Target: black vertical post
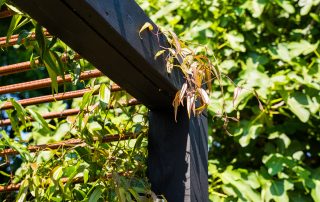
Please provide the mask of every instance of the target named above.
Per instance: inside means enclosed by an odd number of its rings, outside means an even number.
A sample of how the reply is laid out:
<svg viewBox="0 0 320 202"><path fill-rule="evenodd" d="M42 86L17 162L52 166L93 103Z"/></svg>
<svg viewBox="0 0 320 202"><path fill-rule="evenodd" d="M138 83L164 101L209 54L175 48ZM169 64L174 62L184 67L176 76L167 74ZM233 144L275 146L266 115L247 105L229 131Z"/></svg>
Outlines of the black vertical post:
<svg viewBox="0 0 320 202"><path fill-rule="evenodd" d="M148 148L149 152L148 163L148 176L152 186L152 190L158 195L164 195L169 202L192 201L199 201L204 202L208 201L208 164L207 127L207 119L205 115L200 115L189 119L186 110L181 110L178 114L178 119L175 123L173 110L152 110L149 115L149 144Z"/></svg>

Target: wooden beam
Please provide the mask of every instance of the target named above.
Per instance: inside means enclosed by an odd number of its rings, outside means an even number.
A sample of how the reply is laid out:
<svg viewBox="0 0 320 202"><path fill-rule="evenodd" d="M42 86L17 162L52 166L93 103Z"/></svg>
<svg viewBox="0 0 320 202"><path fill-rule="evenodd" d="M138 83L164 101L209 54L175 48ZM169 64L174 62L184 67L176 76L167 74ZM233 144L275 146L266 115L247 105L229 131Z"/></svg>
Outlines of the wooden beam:
<svg viewBox="0 0 320 202"><path fill-rule="evenodd" d="M143 40L139 36L139 31L146 22L152 23L157 30L156 25L149 19L140 7L136 4L134 0L67 0L13 0L14 3L42 25L52 34L57 36L94 65L128 92L150 108L167 108L171 107L172 98L175 93L180 87L183 79L177 72L170 74L166 73L165 62L163 58L155 60L154 56L160 49L157 36L147 31L142 33ZM160 35L160 43L166 44L164 37Z"/></svg>

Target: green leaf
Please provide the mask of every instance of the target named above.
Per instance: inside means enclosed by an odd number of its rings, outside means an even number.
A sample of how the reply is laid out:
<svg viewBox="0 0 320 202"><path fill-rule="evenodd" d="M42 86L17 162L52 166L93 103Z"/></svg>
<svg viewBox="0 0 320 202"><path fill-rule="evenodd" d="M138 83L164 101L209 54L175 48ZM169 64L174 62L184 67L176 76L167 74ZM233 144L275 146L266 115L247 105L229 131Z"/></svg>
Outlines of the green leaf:
<svg viewBox="0 0 320 202"><path fill-rule="evenodd" d="M287 12L290 14L293 14L295 11L294 7L291 5L290 1L284 0L275 0L276 3L280 6Z"/></svg>
<svg viewBox="0 0 320 202"><path fill-rule="evenodd" d="M49 76L51 79L51 85L53 90L52 91L56 93L58 93L58 86L57 77L58 75L56 70L55 72L55 63L54 65L52 61L47 55L49 54L45 54L45 57L44 55L43 61L45 65L48 72Z"/></svg>
<svg viewBox="0 0 320 202"><path fill-rule="evenodd" d="M22 40L26 39L30 34L30 32L26 30L22 30L19 34L19 35L17 43L20 44L21 44Z"/></svg>
<svg viewBox="0 0 320 202"><path fill-rule="evenodd" d="M316 202L320 202L320 180L314 180L315 184L316 184L315 188L312 189L311 193L312 199Z"/></svg>
<svg viewBox="0 0 320 202"><path fill-rule="evenodd" d="M164 53L165 53L166 50L161 50L159 51L155 54L154 59L156 59L161 55Z"/></svg>
<svg viewBox="0 0 320 202"><path fill-rule="evenodd" d="M110 90L105 84L101 84L100 87L99 92L99 96L100 106L103 108L101 109L106 109L109 103L111 95L111 91Z"/></svg>
<svg viewBox="0 0 320 202"><path fill-rule="evenodd" d="M38 24L36 24L35 29L35 37L37 42L39 46L40 57L44 59L44 54L46 53L47 49L46 45L46 41L43 31L42 26L41 26Z"/></svg>
<svg viewBox="0 0 320 202"><path fill-rule="evenodd" d="M242 44L244 41L244 36L240 33L234 30L232 31L228 33L227 32L226 39L228 40L230 47L236 51L245 52L246 50L245 46Z"/></svg>
<svg viewBox="0 0 320 202"><path fill-rule="evenodd" d="M301 8L300 13L302 15L307 15L311 9L313 4L313 0L299 0L298 4Z"/></svg>
<svg viewBox="0 0 320 202"><path fill-rule="evenodd" d="M87 124L88 131L92 134L94 134L94 131L98 131L102 129L102 127L98 122L94 121L95 122L91 122Z"/></svg>
<svg viewBox="0 0 320 202"><path fill-rule="evenodd" d="M19 120L24 124L22 125L26 125L26 112L25 110L20 103L16 102L12 97L10 100L10 101L14 107L17 112L17 114L19 118Z"/></svg>
<svg viewBox="0 0 320 202"><path fill-rule="evenodd" d="M56 181L60 179L62 177L63 173L63 168L62 166L58 166L56 167L51 171L52 175L52 179Z"/></svg>
<svg viewBox="0 0 320 202"><path fill-rule="evenodd" d="M11 177L11 175L1 170L0 169L0 174L7 177Z"/></svg>
<svg viewBox="0 0 320 202"><path fill-rule="evenodd" d="M275 155L273 155L272 153L271 158L268 159L265 164L268 168L268 173L273 176L277 174L283 170L284 160L281 156Z"/></svg>
<svg viewBox="0 0 320 202"><path fill-rule="evenodd" d="M99 186L97 187L96 187L92 194L91 194L89 198L89 202L97 202L98 200L102 195L103 191L101 187Z"/></svg>
<svg viewBox="0 0 320 202"><path fill-rule="evenodd" d="M8 30L7 33L6 43L9 43L9 41L18 24L22 18L22 15L19 15L17 14L12 17L10 25Z"/></svg>
<svg viewBox="0 0 320 202"><path fill-rule="evenodd" d="M301 97L294 96L290 96L287 100L287 103L289 108L302 122L306 122L308 121L310 116L310 112L306 109L305 109L301 103L303 101L299 98Z"/></svg>
<svg viewBox="0 0 320 202"><path fill-rule="evenodd" d="M18 194L16 198L16 201L19 202L24 202L26 199L27 195L28 191L27 193L29 187L29 183L28 179L25 179L21 184Z"/></svg>
<svg viewBox="0 0 320 202"><path fill-rule="evenodd" d="M6 0L0 0L0 10L1 8L4 4L5 4Z"/></svg>
<svg viewBox="0 0 320 202"><path fill-rule="evenodd" d="M287 180L276 180L278 181L273 181L271 184L269 181L263 192L265 192L265 201L269 201L273 199L276 202L289 202L289 197L287 193L288 190L292 190L293 188L293 184Z"/></svg>
<svg viewBox="0 0 320 202"><path fill-rule="evenodd" d="M50 131L50 128L48 124L42 116L37 112L29 108L28 111L34 119L35 120L39 123L40 123L43 128L48 132Z"/></svg>
<svg viewBox="0 0 320 202"><path fill-rule="evenodd" d="M261 124L256 124L252 125L248 125L244 128L241 138L240 136L239 142L242 147L245 147L249 145L251 139L255 139L258 135L260 131L263 127L263 125Z"/></svg>
<svg viewBox="0 0 320 202"><path fill-rule="evenodd" d="M86 184L88 182L89 176L89 170L88 169L84 169L83 174L84 183Z"/></svg>

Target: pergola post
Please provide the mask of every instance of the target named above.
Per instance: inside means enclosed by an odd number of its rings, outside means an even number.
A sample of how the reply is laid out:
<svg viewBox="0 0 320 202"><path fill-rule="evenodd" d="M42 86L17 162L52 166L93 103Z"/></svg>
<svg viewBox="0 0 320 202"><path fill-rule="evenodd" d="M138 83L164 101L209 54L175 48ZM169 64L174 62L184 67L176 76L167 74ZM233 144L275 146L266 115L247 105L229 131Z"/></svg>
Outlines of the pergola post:
<svg viewBox="0 0 320 202"><path fill-rule="evenodd" d="M208 201L208 174L207 127L207 118L204 114L197 117L193 117L189 120L186 110L180 110L177 122L174 121L173 110L151 110L149 117L149 136L148 149L149 153L148 164L148 176L152 185L152 190L158 195L164 195L168 201Z"/></svg>

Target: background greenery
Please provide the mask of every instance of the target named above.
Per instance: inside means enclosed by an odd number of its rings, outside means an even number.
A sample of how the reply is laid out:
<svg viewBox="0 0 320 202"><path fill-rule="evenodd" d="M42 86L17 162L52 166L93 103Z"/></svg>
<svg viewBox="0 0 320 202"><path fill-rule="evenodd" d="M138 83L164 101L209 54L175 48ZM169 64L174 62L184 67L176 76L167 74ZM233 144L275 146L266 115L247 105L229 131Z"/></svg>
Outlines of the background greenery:
<svg viewBox="0 0 320 202"><path fill-rule="evenodd" d="M320 0L170 0L136 0L154 21L165 29L175 31L181 38L195 44L206 45L213 61L225 76L223 84L225 94L220 93L218 82L213 81L216 87L211 94L211 102L208 109L210 130L209 143L209 191L210 201L320 201L320 82L320 13ZM119 200L120 192L109 187L120 187L111 180L106 184L94 180L79 187L68 184L70 189L46 189L50 194L44 193L43 198L59 201L66 194L74 199L86 200L92 196L103 196L113 200ZM97 176L95 168L86 167L85 158L81 161L84 166L78 168L76 162L70 161L70 157L81 158L81 154L71 149L59 159L65 162L71 162L71 173L75 170L81 175ZM33 50L27 54L23 46L10 54L11 49L6 49L7 53L1 52L1 65L29 59L32 52L39 57L39 50ZM124 180L121 193L128 197L137 192L148 187L146 181L138 183L144 176L142 171L137 177ZM134 170L143 171L143 158L146 154L144 149L126 165ZM105 127L101 121L91 118L93 128L83 127L89 136L96 135L98 131ZM223 100L230 117L237 117L239 122L230 120L226 128L225 121L218 117L221 112ZM17 161L23 162L30 171L33 160L17 158ZM251 89L256 90L264 107L263 112L259 108L259 104ZM120 123L116 111L109 120L111 125ZM0 27L2 37L8 28L10 21ZM127 156L119 156L119 162L113 169L124 163ZM109 165L107 160L98 158L99 165ZM127 147L124 147L118 154L127 154ZM125 129L134 130L135 121ZM68 164L59 163L62 169L68 169ZM40 133L37 127L33 126L31 131ZM10 173L10 169L1 167L4 172ZM50 180L50 176L36 174ZM34 135L31 144L39 136ZM9 143L3 140L4 148ZM99 177L103 178L107 173L102 173ZM140 124L145 127L145 119ZM50 128L52 134L57 130ZM56 176L60 177L58 167ZM100 123L100 127L96 127L96 122ZM144 130L137 126L137 131ZM98 145L97 150L104 148ZM60 186L54 183L55 177L52 186ZM32 180L31 185L38 181ZM65 50L60 48L60 54ZM14 54L19 54L18 60ZM60 120L56 123L50 123L56 126ZM27 174L21 175L26 178Z"/></svg>
<svg viewBox="0 0 320 202"><path fill-rule="evenodd" d="M320 201L320 62L320 19L319 15L320 7L320 0L171 0L139 0L140 4L156 23L169 30L175 31L183 39L196 44L206 45L213 61L217 60L217 65L223 73L229 77L235 84L226 79L223 85L225 92L224 97L219 90L218 83L214 82L218 88L211 93L211 103L208 110L210 115L209 158L209 164L210 200L215 201ZM227 127L230 134L224 129L224 121L216 117L221 113L222 100L224 98L226 111L232 116L239 118L240 122L230 121ZM251 90L256 90L264 106L264 111L259 110L259 104ZM234 94L237 99L233 104Z"/></svg>

